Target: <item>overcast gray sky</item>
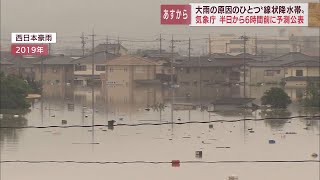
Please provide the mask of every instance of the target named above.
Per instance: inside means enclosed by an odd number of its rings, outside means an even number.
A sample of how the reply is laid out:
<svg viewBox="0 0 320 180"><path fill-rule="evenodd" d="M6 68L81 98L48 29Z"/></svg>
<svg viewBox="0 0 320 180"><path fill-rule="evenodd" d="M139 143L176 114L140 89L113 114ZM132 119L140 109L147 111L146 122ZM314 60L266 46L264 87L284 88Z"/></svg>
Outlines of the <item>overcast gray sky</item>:
<svg viewBox="0 0 320 180"><path fill-rule="evenodd" d="M199 34L236 33L241 33L245 31L247 34L270 35L275 35L279 28L265 27L241 27L226 28L220 27L190 27L182 25L160 25L160 4L185 4L193 2L221 2L217 0L125 0L1 0L1 39L10 39L10 32L58 32L58 40L63 37L66 39L75 36L80 36L81 32L90 33L93 27L96 33L103 35L145 38L154 38L158 33L171 34ZM320 30L313 28L313 29L304 27L301 31L308 32L308 35L318 35ZM223 2L267 2L264 0L225 0ZM274 2L318 2L318 0L311 1L305 0L279 0ZM290 30L295 28L286 28Z"/></svg>

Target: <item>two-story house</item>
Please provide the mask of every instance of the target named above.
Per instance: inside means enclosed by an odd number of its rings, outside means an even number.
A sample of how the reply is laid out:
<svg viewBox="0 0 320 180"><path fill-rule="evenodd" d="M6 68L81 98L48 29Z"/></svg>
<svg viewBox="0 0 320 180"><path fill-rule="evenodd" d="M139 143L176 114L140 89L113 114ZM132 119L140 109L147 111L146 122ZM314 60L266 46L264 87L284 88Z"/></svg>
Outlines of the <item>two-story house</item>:
<svg viewBox="0 0 320 180"><path fill-rule="evenodd" d="M49 57L44 59L43 62L38 62L34 64L35 76L35 81L41 81L42 79L43 84L49 84L53 85L58 84L64 85L67 83L73 84L74 74L74 68L73 59L69 57L63 56L52 56L54 57Z"/></svg>
<svg viewBox="0 0 320 180"><path fill-rule="evenodd" d="M117 57L119 57L115 55L110 53L102 52L96 52L98 53L94 53L94 57L93 58L92 54L75 60L73 61L74 65L74 75L75 79L74 80L76 85L81 85L86 86L88 83L88 79L89 81L92 77L92 61L94 58L94 78L95 82L101 82L100 75L106 71L106 65L107 61L111 60Z"/></svg>
<svg viewBox="0 0 320 180"><path fill-rule="evenodd" d="M149 59L141 57L133 56L121 56L107 62L107 66L104 77L103 82L103 86L123 86L127 87L131 84L138 82L148 81L152 80L151 81L156 79L156 66L157 64L153 61Z"/></svg>
<svg viewBox="0 0 320 180"><path fill-rule="evenodd" d="M125 48L121 43L117 43L113 44L114 43L107 43L109 44L103 43L105 44L100 44L95 47L95 51L96 53L99 52L107 52L118 56L127 55L128 53L128 49Z"/></svg>
<svg viewBox="0 0 320 180"><path fill-rule="evenodd" d="M319 80L319 59L309 56L299 52L291 52L281 56L268 61L260 62L250 62L246 64L246 83L253 85L263 83L277 83L284 82L288 86L305 86L308 80ZM241 76L241 81L243 81L243 76Z"/></svg>

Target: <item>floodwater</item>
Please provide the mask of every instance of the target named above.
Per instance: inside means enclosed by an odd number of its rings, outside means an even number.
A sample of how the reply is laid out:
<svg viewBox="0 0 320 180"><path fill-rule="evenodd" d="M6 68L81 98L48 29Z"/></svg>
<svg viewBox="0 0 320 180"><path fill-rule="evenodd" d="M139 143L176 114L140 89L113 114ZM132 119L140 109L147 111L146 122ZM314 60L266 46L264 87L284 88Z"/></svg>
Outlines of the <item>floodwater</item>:
<svg viewBox="0 0 320 180"><path fill-rule="evenodd" d="M32 104L31 111L20 118L1 119L1 126L46 126L57 125L61 126L103 124L107 125L108 121L115 120L115 124L170 123L159 126L115 126L113 130L103 127L62 128L49 128L1 129L1 161L11 160L32 161L113 161L117 162L130 161L159 161L171 162L171 160L192 161L274 161L319 160L311 156L312 153L319 153L319 121L300 118L286 120L280 119L273 120L205 123L179 124L171 124L171 111L170 90L157 86L127 87L109 87L108 89L94 88L94 112L92 108L92 89L83 87L73 88L69 87L47 86L42 100L35 100ZM164 164L84 164L62 163L1 163L1 180L44 180L68 179L84 180L93 179L97 180L108 179L126 180L131 179L161 180L166 179L181 179L186 180L205 179L226 180L231 175L237 175L240 180L319 180L319 162L253 163L254 162L236 163L181 163L179 167L172 167L170 163ZM211 112L201 109L198 105L207 105L210 101L224 97L241 97L243 90L239 87L230 88L222 87L205 87L200 90L194 89L178 88L175 93L175 103L191 103L198 106L193 110L173 110L173 120L176 123L194 121L234 120L246 118L255 119L274 116L259 110L253 112L242 110ZM307 112L298 105L297 99L301 93L302 89L285 89L295 102L285 111L277 117L285 117L315 114L319 112ZM249 87L247 96L256 98L255 103L259 104L259 99L268 86ZM148 107L162 102L166 107L161 112ZM203 151L202 159L196 158L195 151ZM275 140L275 144L269 144L269 140ZM66 120L68 124L62 124L62 120ZM94 113L94 122L91 120Z"/></svg>

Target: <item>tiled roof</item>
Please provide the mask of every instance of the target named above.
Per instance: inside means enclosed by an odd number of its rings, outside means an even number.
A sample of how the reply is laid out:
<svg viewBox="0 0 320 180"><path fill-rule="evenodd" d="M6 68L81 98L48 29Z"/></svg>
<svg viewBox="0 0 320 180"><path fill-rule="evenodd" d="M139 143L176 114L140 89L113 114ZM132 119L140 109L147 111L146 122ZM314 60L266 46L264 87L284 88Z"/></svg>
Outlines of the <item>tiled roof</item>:
<svg viewBox="0 0 320 180"><path fill-rule="evenodd" d="M0 60L0 64L3 65L12 65L14 64L6 60Z"/></svg>
<svg viewBox="0 0 320 180"><path fill-rule="evenodd" d="M291 52L287 54L286 54L268 61L260 62L254 62L248 63L249 66L254 67L273 67L288 66L292 66L300 64L301 67L303 64L303 62L305 66L313 66L319 63L316 58L303 54L299 52Z"/></svg>
<svg viewBox="0 0 320 180"><path fill-rule="evenodd" d="M110 53L102 52L98 52L94 54L94 62L97 64L104 64L109 60L111 60L117 57L119 57L115 55ZM88 55L88 56L77 59L73 61L76 64L87 64L92 62L92 55Z"/></svg>
<svg viewBox="0 0 320 180"><path fill-rule="evenodd" d="M121 44L110 44L102 43L104 44L100 44L95 47L95 52L99 52L104 51L107 49L108 49L108 51L112 51L108 53L113 53L114 49L119 48L121 48L127 51L127 49Z"/></svg>
<svg viewBox="0 0 320 180"><path fill-rule="evenodd" d="M226 67L239 66L243 65L243 59L241 58L234 58L236 57L228 58L212 58L205 56L207 57L192 57L190 61L188 60L185 61L178 65L176 66L181 67L200 67L198 66L207 67ZM248 58L245 60L249 62L254 60Z"/></svg>
<svg viewBox="0 0 320 180"><path fill-rule="evenodd" d="M157 63L147 58L140 57L134 56L121 56L107 62L108 67L109 66L116 65L125 65L129 66L140 65L157 65Z"/></svg>
<svg viewBox="0 0 320 180"><path fill-rule="evenodd" d="M52 65L68 65L75 64L71 61L75 60L70 57L66 56L52 56L54 57L50 57L43 60L43 64ZM34 63L35 64L41 64L41 60L40 62Z"/></svg>

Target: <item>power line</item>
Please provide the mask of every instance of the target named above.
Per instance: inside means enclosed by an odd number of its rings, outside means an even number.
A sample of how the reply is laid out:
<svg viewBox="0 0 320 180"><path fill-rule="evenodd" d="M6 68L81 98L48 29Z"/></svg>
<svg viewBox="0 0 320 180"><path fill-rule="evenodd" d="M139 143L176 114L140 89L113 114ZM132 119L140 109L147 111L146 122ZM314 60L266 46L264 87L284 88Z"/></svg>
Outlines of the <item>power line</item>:
<svg viewBox="0 0 320 180"><path fill-rule="evenodd" d="M3 160L5 161L0 161L0 163L26 163L31 164L50 163L54 163L63 164L67 163L76 164L97 164L101 165L106 164L171 164L174 162L172 161L74 161L70 160L58 161L51 160L43 161L37 161L17 160ZM238 160L231 161L233 160L229 161L179 161L180 164L226 164L247 163L319 163L320 161L318 160L242 160L244 161Z"/></svg>
<svg viewBox="0 0 320 180"><path fill-rule="evenodd" d="M173 122L155 123L149 123L129 124L115 124L112 126L119 127L127 127L148 126L154 126L169 125L173 124L178 125L195 124L199 124L220 123L230 123L246 121L254 121L275 120L285 120L303 118L309 118L309 120L314 121L320 121L320 119L316 119L320 117L320 116L291 116L293 117L265 118L256 119L254 118L246 118L234 120L222 120L202 121L197 121L179 122L171 123ZM1 126L0 129L37 129L60 128L81 128L104 127L108 127L108 125L104 124L98 124L94 125L76 125L62 126L58 125L46 126L27 126L19 127Z"/></svg>

